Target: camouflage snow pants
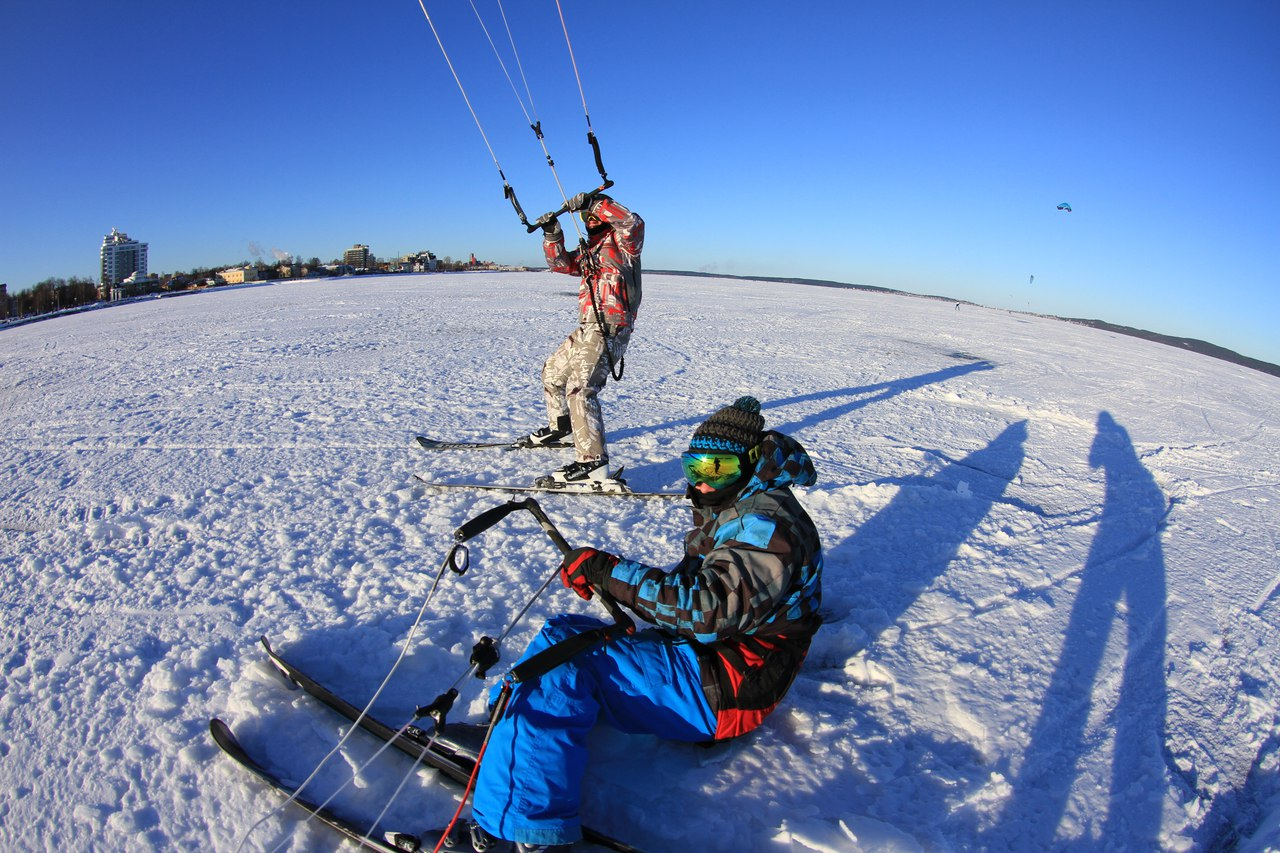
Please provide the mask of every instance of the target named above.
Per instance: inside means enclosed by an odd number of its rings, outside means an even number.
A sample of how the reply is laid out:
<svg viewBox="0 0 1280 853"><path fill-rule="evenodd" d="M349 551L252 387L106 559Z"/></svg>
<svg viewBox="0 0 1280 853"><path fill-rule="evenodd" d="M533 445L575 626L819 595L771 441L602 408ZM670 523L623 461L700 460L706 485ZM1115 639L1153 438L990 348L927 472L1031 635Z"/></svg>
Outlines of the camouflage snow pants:
<svg viewBox="0 0 1280 853"><path fill-rule="evenodd" d="M577 461L607 459L603 420L598 396L610 375L609 361L605 353L606 341L596 324L581 326L566 338L543 365L542 378L550 427L555 427L558 419L566 413L570 416ZM607 343L615 364L621 361L630 337L630 328L617 329Z"/></svg>

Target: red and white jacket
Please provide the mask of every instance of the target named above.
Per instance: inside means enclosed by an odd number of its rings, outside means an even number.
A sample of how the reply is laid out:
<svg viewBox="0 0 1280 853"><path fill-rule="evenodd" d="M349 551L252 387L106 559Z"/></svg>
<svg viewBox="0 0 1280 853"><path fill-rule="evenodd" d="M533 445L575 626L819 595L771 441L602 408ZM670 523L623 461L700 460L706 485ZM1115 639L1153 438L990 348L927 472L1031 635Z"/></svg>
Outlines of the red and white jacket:
<svg viewBox="0 0 1280 853"><path fill-rule="evenodd" d="M590 209L608 228L597 229L595 234L589 235L587 249L566 250L563 231L559 228L544 238L544 251L550 270L581 277L579 294L580 324L587 325L596 323L592 299L593 294L604 322L609 329L633 327L642 297L640 256L643 247L645 226L642 218L607 196L599 196Z"/></svg>

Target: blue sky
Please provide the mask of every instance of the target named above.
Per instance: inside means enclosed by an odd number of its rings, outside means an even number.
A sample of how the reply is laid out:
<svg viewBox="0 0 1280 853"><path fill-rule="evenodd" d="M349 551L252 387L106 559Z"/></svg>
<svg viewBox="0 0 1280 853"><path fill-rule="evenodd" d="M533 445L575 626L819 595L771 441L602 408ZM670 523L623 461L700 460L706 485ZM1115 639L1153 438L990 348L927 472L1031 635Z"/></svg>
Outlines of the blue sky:
<svg viewBox="0 0 1280 853"><path fill-rule="evenodd" d="M829 279L945 295L999 307L1093 318L1206 340L1280 364L1280 50L1280 5L1270 1L1133 3L687 2L610 3L561 0L614 195L647 218L646 268ZM251 260L255 249L331 259L358 241L382 258L419 250L517 263L540 263L539 237L527 235L502 193L501 179L416 2L132 3L111 5L49 0L0 10L7 124L0 138L0 278L15 292L49 276L97 276L97 247L113 226L149 243L154 272ZM552 175L468 2L427 2L501 166L530 217L561 202ZM504 4L551 153L569 192L599 183L554 1L521 0ZM502 48L506 39L494 0L474 0Z"/></svg>

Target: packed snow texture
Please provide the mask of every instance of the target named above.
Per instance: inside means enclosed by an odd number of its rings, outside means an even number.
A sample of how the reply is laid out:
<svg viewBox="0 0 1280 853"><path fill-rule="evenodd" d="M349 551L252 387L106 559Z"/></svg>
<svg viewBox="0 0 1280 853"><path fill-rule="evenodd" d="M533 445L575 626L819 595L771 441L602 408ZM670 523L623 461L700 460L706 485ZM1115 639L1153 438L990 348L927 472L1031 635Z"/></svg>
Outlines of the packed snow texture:
<svg viewBox="0 0 1280 853"><path fill-rule="evenodd" d="M1280 380L1226 362L1050 319L935 300L797 285L650 274L623 381L603 392L611 455L636 489L682 489L677 457L704 416L745 393L761 399L769 426L796 436L814 456L820 482L800 495L824 537L824 626L788 699L755 734L709 750L596 730L583 810L586 823L650 851L1043 850L1260 850L1280 844L1278 677L1280 610ZM576 321L575 279L546 273L477 273L274 283L140 302L0 331L0 561L4 648L0 653L0 848L332 850L339 836L304 818L223 756L206 734L209 717L224 717L246 745L293 781L304 780L347 730L334 715L281 682L256 643L261 635L315 677L362 705L406 652L373 712L396 726L461 678L474 641L499 632L556 567L558 551L526 512L472 540L470 571L446 574L407 650L403 646L459 524L505 499L498 493L428 490L413 477L522 483L567 461L569 451L422 452L412 437L508 439L545 424L539 365ZM315 774L308 795L371 821L403 783L382 824L411 831L447 821L457 793L403 758L357 733ZM662 565L677 561L688 516L684 502L548 496L539 501L567 539ZM547 616L595 609L554 583L502 644L508 666ZM468 677L453 718L481 719L487 684Z"/></svg>

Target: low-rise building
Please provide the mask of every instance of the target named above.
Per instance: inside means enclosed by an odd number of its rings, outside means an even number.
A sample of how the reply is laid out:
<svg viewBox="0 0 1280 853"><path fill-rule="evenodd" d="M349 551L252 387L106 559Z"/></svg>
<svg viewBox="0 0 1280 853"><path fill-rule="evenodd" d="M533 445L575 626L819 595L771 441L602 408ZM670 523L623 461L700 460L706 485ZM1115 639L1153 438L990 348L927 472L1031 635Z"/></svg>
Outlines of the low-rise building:
<svg viewBox="0 0 1280 853"><path fill-rule="evenodd" d="M150 276L136 271L111 287L108 292L107 298L111 301L117 301L125 299L155 293L161 289L161 283L158 277Z"/></svg>
<svg viewBox="0 0 1280 853"><path fill-rule="evenodd" d="M217 275L227 284L238 284L257 280L257 271L255 267L248 266L230 268L219 271Z"/></svg>
<svg viewBox="0 0 1280 853"><path fill-rule="evenodd" d="M410 271L418 273L435 271L438 266L438 260L434 254L428 251L406 255L402 260L403 266Z"/></svg>

